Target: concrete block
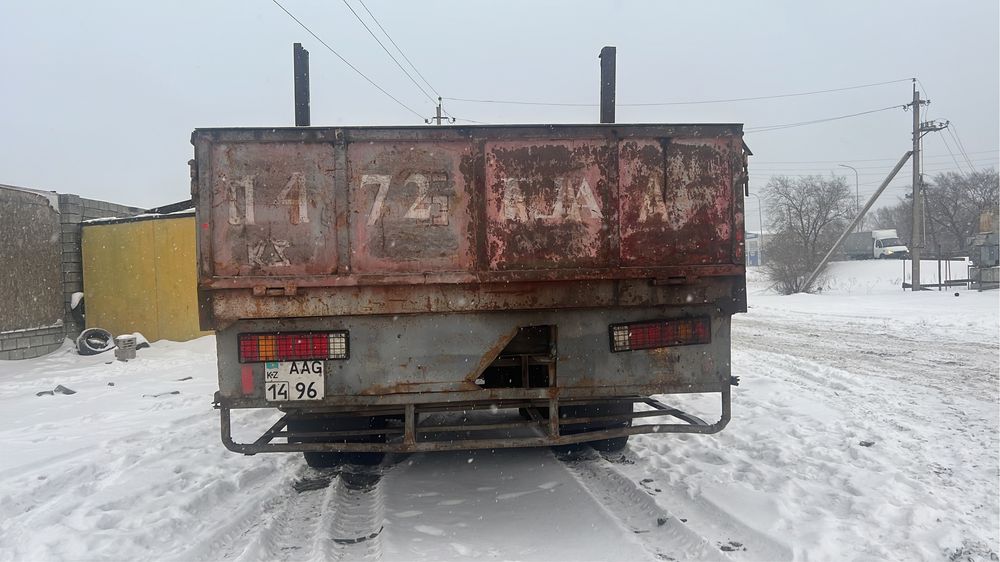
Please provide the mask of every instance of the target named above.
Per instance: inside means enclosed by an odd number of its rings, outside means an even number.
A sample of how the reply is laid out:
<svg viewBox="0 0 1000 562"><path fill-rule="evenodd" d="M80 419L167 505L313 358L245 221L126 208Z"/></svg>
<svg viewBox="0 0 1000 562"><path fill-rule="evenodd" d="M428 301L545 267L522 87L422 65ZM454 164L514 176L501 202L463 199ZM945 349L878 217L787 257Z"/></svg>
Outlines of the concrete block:
<svg viewBox="0 0 1000 562"><path fill-rule="evenodd" d="M30 337L30 348L34 348L50 346L53 342L53 336L48 334L38 334Z"/></svg>
<svg viewBox="0 0 1000 562"><path fill-rule="evenodd" d="M51 351L51 343L46 345L38 346L30 348L23 350L23 359L28 359L43 356Z"/></svg>

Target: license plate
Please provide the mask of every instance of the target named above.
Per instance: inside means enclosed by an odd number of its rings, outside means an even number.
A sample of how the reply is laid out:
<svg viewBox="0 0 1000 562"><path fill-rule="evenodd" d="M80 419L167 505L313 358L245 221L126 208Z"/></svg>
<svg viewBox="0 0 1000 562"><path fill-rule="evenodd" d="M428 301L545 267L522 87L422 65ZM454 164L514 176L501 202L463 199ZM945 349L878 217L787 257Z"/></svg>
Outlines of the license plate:
<svg viewBox="0 0 1000 562"><path fill-rule="evenodd" d="M306 361L274 362L265 362L265 400L277 402L290 401L322 400L324 396L324 362L316 359Z"/></svg>

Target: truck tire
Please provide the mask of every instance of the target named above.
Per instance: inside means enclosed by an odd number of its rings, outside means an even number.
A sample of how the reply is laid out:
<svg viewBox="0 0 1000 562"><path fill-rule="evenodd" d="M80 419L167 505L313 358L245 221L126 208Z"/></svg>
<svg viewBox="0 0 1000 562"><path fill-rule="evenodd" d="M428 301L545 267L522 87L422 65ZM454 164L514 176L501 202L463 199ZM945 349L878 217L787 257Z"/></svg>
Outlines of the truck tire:
<svg viewBox="0 0 1000 562"><path fill-rule="evenodd" d="M291 418L288 423L288 430L293 432L298 431L309 431L313 432L373 429L382 429L386 427L386 421L384 417L353 417L332 416L323 418ZM346 464L365 465L377 465L384 459L384 453L378 452L302 452L308 466L315 468L331 468ZM376 443L385 441L385 435L370 435L326 441L319 439L301 439L293 442L331 442Z"/></svg>
<svg viewBox="0 0 1000 562"><path fill-rule="evenodd" d="M113 337L109 331L99 328L90 328L83 331L78 337L75 343L79 354L88 356L102 353L115 348Z"/></svg>
<svg viewBox="0 0 1000 562"><path fill-rule="evenodd" d="M565 406L559 408L560 417L565 418L598 416L603 415L619 415L633 412L633 403L629 401L611 401L603 403ZM624 421L596 422L561 426L560 433L568 435L581 433L589 431L625 427L631 427L633 421L629 419ZM628 436L619 437L588 442L591 447L602 452L619 452L627 446Z"/></svg>

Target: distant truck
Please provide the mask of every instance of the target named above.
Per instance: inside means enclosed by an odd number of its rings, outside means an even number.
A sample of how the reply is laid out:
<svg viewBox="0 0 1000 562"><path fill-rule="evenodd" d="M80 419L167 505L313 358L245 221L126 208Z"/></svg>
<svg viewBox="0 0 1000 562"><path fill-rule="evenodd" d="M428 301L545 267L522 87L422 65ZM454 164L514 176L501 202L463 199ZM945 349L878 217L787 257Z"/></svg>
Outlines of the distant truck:
<svg viewBox="0 0 1000 562"><path fill-rule="evenodd" d="M239 453L302 452L311 466L370 461L381 453L576 444L586 442L606 450L622 449L630 435L642 433L716 433L731 419L731 315L746 311L743 205L748 173L741 125L606 125L200 129L193 132L192 191L198 222L198 282L202 328L216 331L222 442ZM720 401L718 422L710 423L661 403L664 394L716 393ZM233 437L231 412L236 409L273 409L282 415L270 428L240 443Z"/></svg>
<svg viewBox="0 0 1000 562"><path fill-rule="evenodd" d="M843 244L843 252L848 259L909 259L909 250L899 239L895 229L884 229L880 230L866 231L849 234Z"/></svg>

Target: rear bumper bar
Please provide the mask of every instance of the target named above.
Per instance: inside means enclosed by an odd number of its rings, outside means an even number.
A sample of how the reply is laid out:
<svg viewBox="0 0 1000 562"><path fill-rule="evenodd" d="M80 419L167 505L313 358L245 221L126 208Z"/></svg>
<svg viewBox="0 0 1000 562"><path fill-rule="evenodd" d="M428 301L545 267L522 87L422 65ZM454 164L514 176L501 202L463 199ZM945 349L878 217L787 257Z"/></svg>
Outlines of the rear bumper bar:
<svg viewBox="0 0 1000 562"><path fill-rule="evenodd" d="M538 408L548 408L548 412L558 412L560 406L583 405L599 401L591 399L561 400L555 397L544 401L447 403L413 404L381 408L366 408L362 411L312 412L305 416L387 416L402 420L401 424L380 429L320 432L293 432L288 429L289 419L304 415L297 412L286 413L256 440L251 443L236 443L232 437L231 407L224 402L219 402L222 441L226 448L234 452L250 455L269 452L391 452L396 453L566 445L649 433L685 433L712 434L721 431L729 422L731 415L731 387L727 386L721 392L721 415L719 420L710 424L697 417L668 406L652 398L632 396L602 398L603 402L611 400L646 404L650 409L629 414L580 417L542 416ZM531 416L530 420L494 423L466 420L459 424L438 422L439 416L428 419L429 414L466 414L472 411L490 411L498 408L522 408ZM611 424L630 421L632 425L564 434L560 432L561 426L573 424ZM322 439L339 440L384 435L384 442L314 442ZM670 423L655 423L649 418L669 416L678 421ZM313 442L295 442L300 439L306 439Z"/></svg>

